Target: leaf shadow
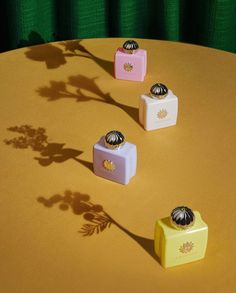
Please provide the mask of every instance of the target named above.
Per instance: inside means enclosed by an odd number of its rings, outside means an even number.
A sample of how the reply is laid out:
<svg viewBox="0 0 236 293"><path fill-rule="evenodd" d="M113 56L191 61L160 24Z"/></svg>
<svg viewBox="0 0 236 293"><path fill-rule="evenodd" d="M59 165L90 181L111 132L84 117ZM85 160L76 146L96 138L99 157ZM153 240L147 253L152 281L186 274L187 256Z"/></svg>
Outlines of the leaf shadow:
<svg viewBox="0 0 236 293"><path fill-rule="evenodd" d="M56 194L50 197L51 198L46 198L41 196L37 198L37 201L43 205L48 208L53 208L51 207L56 206L63 211L70 210L76 215L80 215L86 221L78 232L85 237L90 237L94 235L102 232L114 225L130 237L144 249L155 261L160 262L154 250L154 240L143 237L135 234L131 232L127 229L122 226L107 213L101 205L93 203L89 195L78 192L72 192L71 190L67 190L62 194Z"/></svg>
<svg viewBox="0 0 236 293"><path fill-rule="evenodd" d="M50 165L53 163L62 163L70 159L72 159L79 163L83 165L91 171L93 171L93 166L92 162L89 162L78 158L83 152L83 151L75 149L65 147L65 143L48 143L48 137L46 133L46 129L41 127L37 128L34 128L30 125L25 125L9 127L8 130L21 136L19 136L9 139L5 139L4 141L6 145L10 145L17 149L26 149L28 148L38 153L39 155L33 158L42 166L45 167Z"/></svg>

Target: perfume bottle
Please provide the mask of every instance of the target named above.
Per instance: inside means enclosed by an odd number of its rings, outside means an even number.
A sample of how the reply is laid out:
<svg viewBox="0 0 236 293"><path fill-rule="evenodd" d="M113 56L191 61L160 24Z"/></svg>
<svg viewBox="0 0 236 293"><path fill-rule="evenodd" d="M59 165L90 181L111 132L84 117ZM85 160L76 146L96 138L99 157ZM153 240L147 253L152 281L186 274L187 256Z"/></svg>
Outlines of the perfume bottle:
<svg viewBox="0 0 236 293"><path fill-rule="evenodd" d="M128 184L131 178L135 175L136 171L137 159L137 154L136 145L126 142L124 137L122 133L118 131L114 130L109 132L104 136L94 145L93 150L93 161L94 173L98 176L123 184Z"/></svg>
<svg viewBox="0 0 236 293"><path fill-rule="evenodd" d="M137 42L133 40L128 40L123 44L123 48L118 48L115 54L115 60L114 64L115 68L115 78L118 79L124 80L143 81L146 74L147 66L147 54L146 50L143 49L139 49L139 46Z"/></svg>
<svg viewBox="0 0 236 293"><path fill-rule="evenodd" d="M155 253L159 256L161 264L165 268L183 264L199 260L204 258L207 245L208 233L208 226L204 222L201 217L198 211L193 211L187 207L182 206L176 208L172 211L171 216L157 221L155 228L155 237L154 241L155 245Z"/></svg>
<svg viewBox="0 0 236 293"><path fill-rule="evenodd" d="M178 98L174 95L172 91L163 84L157 83L152 86L150 90L150 95L141 95L139 105L139 119L140 123L144 126L145 130L153 130L171 126L176 124L178 111Z"/></svg>

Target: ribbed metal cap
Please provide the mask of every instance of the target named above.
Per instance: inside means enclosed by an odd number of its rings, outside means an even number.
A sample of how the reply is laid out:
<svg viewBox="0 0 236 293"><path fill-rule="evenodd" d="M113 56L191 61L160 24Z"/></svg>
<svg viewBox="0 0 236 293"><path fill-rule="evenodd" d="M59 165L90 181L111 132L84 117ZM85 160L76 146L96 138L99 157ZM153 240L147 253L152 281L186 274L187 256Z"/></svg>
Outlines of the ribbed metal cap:
<svg viewBox="0 0 236 293"><path fill-rule="evenodd" d="M123 48L125 52L126 53L131 54L136 50L140 47L139 46L137 42L133 40L128 40L123 44Z"/></svg>
<svg viewBox="0 0 236 293"><path fill-rule="evenodd" d="M105 146L110 149L116 149L123 145L125 143L125 139L123 135L120 131L115 130L111 130L113 131L108 132L105 137Z"/></svg>
<svg viewBox="0 0 236 293"><path fill-rule="evenodd" d="M154 98L162 99L166 97L168 93L168 89L164 84L160 83L157 83L153 85L150 90L150 95Z"/></svg>
<svg viewBox="0 0 236 293"><path fill-rule="evenodd" d="M185 206L179 206L181 207L176 207L176 208L172 210L170 218L171 222L171 223L175 228L180 229L186 229L190 227L194 224L195 218L195 216L192 210L189 208Z"/></svg>

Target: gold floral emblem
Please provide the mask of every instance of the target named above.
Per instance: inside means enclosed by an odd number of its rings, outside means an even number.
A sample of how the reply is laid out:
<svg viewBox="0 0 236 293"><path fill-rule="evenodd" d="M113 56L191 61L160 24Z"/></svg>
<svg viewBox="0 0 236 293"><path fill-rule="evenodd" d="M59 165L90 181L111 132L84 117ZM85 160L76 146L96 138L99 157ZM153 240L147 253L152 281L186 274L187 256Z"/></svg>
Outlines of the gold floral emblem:
<svg viewBox="0 0 236 293"><path fill-rule="evenodd" d="M180 245L179 251L182 253L188 253L193 249L194 245L194 243L192 242L188 242L184 243L181 247Z"/></svg>
<svg viewBox="0 0 236 293"><path fill-rule="evenodd" d="M106 170L110 171L114 171L116 168L115 164L113 164L115 163L109 160L104 160L103 162L103 166Z"/></svg>
<svg viewBox="0 0 236 293"><path fill-rule="evenodd" d="M163 109L162 109L158 112L157 117L160 119L162 119L166 117L168 113L167 110Z"/></svg>
<svg viewBox="0 0 236 293"><path fill-rule="evenodd" d="M128 72L131 72L133 69L133 65L130 63L125 63L124 66L124 70Z"/></svg>

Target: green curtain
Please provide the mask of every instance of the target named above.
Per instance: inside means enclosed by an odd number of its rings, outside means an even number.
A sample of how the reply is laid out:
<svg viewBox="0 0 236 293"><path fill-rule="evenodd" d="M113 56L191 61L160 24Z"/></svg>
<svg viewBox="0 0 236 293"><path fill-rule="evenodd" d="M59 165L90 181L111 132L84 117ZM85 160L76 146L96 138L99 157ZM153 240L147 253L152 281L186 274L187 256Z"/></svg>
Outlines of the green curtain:
<svg viewBox="0 0 236 293"><path fill-rule="evenodd" d="M3 51L25 46L47 42L72 39L106 37L131 37L159 39L178 41L193 43L230 51L236 53L236 0L0 0L0 31L1 37L0 50Z"/></svg>

